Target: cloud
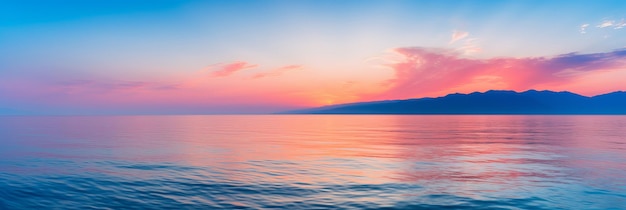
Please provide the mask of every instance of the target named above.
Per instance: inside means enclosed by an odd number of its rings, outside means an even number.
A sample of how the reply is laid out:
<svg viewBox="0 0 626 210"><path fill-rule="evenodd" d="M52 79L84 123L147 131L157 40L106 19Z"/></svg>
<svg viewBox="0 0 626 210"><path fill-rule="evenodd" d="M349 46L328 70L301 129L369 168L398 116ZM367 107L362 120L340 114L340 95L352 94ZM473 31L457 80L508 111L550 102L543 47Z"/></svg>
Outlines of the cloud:
<svg viewBox="0 0 626 210"><path fill-rule="evenodd" d="M137 81L118 81L114 80L102 81L82 79L77 79L73 80L67 80L55 83L50 87L55 87L59 88L65 92L105 92L118 91L141 90L172 90L179 89L181 85L174 83L151 82Z"/></svg>
<svg viewBox="0 0 626 210"><path fill-rule="evenodd" d="M469 32L461 31L454 30L451 36L451 41L450 39L449 44L452 44L469 36Z"/></svg>
<svg viewBox="0 0 626 210"><path fill-rule="evenodd" d="M451 39L449 42L449 46L457 42L457 41L464 41L456 48L465 55L469 55L477 53L482 51L482 50L478 45L478 39L474 38L469 38L469 32L461 31L454 30L452 34Z"/></svg>
<svg viewBox="0 0 626 210"><path fill-rule="evenodd" d="M220 64L209 66L208 69L211 70L217 68L218 70L211 72L210 76L213 77L226 77L231 75L237 72L242 70L255 68L259 65L254 64L250 64L246 62L241 61L237 61L232 63L220 65Z"/></svg>
<svg viewBox="0 0 626 210"><path fill-rule="evenodd" d="M620 29L626 26L626 20L622 19L619 23L616 23L614 29Z"/></svg>
<svg viewBox="0 0 626 210"><path fill-rule="evenodd" d="M255 79L267 77L278 76L288 71L301 69L304 68L300 65L291 65L282 67L266 72L262 72L254 75L252 78Z"/></svg>
<svg viewBox="0 0 626 210"><path fill-rule="evenodd" d="M481 52L482 51L482 47L481 49L478 44L478 40L474 38L470 38L472 39L466 39L461 47L459 48L458 49L462 51L464 55L469 55Z"/></svg>
<svg viewBox="0 0 626 210"><path fill-rule="evenodd" d="M626 21L623 17L621 20L607 19L606 19L595 25L595 27L600 29L602 30L613 29L617 30L626 27ZM588 33L591 25L586 23L581 25L580 26L580 33L583 34ZM609 37L605 34L605 38Z"/></svg>
<svg viewBox="0 0 626 210"><path fill-rule="evenodd" d="M610 27L614 29L620 29L625 27L626 25L626 21L625 19L621 19L619 22L615 20L605 20L603 21L595 27L602 28L606 28Z"/></svg>
<svg viewBox="0 0 626 210"><path fill-rule="evenodd" d="M142 113L152 110L156 113L215 113L243 111L258 113L271 112L305 106L310 106L316 102L310 94L302 94L320 87L309 78L305 80L296 80L300 77L284 78L276 78L276 80L249 80L253 75L257 78L278 76L290 71L302 69L301 65L286 65L257 74L246 74L242 77L207 80L206 76L217 77L226 77L258 66L242 61L228 63L222 63L209 66L200 71L188 72L181 71L162 77L153 76L141 79L96 77L81 77L61 75L53 78L15 77L0 77L0 101L10 101L9 108L22 107L27 111L37 111L41 109L41 113Z"/></svg>
<svg viewBox="0 0 626 210"><path fill-rule="evenodd" d="M603 21L595 27L601 28L604 28L613 26L615 21L611 20L605 20Z"/></svg>
<svg viewBox="0 0 626 210"><path fill-rule="evenodd" d="M347 81L345 82L341 85L342 89L349 89L353 87L357 82L355 81Z"/></svg>
<svg viewBox="0 0 626 210"><path fill-rule="evenodd" d="M626 49L617 50L612 52L585 54L573 53L547 57L509 58L475 59L464 58L459 50L452 50L436 48L408 47L393 49L398 58L387 65L395 72L395 77L387 82L387 90L371 99L392 99L439 95L453 92L474 91L496 89L527 90L531 88L554 87L566 84L579 75L590 72L621 67L626 67Z"/></svg>
<svg viewBox="0 0 626 210"><path fill-rule="evenodd" d="M585 34L586 33L586 29L591 25L589 24L582 24L580 27L580 32L581 34Z"/></svg>

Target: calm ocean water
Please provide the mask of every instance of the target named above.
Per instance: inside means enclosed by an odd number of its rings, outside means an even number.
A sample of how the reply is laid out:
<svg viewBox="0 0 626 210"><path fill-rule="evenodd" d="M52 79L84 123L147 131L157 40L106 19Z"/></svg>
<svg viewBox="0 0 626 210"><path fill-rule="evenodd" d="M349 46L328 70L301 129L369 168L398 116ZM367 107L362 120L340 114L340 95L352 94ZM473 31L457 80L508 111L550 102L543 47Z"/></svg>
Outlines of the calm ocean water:
<svg viewBox="0 0 626 210"><path fill-rule="evenodd" d="M383 115L257 115L244 116L228 115L223 116L7 117L0 117L0 209L410 209L626 209L626 116L405 116Z"/></svg>

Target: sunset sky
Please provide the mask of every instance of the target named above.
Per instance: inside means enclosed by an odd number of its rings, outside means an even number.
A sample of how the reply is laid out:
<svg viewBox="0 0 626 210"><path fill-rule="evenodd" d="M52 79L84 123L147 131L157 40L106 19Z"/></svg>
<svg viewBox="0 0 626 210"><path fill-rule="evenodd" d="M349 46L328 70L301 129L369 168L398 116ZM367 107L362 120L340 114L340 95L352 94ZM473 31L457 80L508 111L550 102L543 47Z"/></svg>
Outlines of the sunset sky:
<svg viewBox="0 0 626 210"><path fill-rule="evenodd" d="M263 113L349 102L440 96L455 92L466 93L496 89L524 91L530 89L569 91L589 96L626 89L626 1L555 1L534 0L504 1L368 1L364 0L258 1L117 1L52 1L11 0L0 3L0 114L191 114L214 113Z"/></svg>

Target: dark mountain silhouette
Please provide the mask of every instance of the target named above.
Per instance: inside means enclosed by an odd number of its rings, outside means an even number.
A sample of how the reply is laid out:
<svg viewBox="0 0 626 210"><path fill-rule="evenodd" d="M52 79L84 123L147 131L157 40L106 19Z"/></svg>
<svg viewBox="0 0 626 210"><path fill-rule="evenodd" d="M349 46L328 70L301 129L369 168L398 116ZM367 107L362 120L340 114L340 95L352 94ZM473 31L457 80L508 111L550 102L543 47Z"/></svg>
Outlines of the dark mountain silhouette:
<svg viewBox="0 0 626 210"><path fill-rule="evenodd" d="M366 102L337 105L308 109L289 111L281 114L626 114L626 92L621 91L590 97L584 96L569 92L562 92L530 90L523 92L519 92L503 90L491 90L486 92L476 92L468 94L461 94L457 93L435 98L427 98Z"/></svg>

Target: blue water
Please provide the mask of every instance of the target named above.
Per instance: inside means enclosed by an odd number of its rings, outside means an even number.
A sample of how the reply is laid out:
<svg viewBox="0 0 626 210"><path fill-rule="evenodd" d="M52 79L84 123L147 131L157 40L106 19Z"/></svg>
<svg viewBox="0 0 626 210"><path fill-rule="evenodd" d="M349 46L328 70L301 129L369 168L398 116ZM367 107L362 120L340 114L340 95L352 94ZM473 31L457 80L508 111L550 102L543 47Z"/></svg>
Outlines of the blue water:
<svg viewBox="0 0 626 210"><path fill-rule="evenodd" d="M105 116L83 117L0 117L0 209L435 209L440 208L463 209L626 209L626 116L467 116L321 115L255 115L245 116L228 115L224 116Z"/></svg>

